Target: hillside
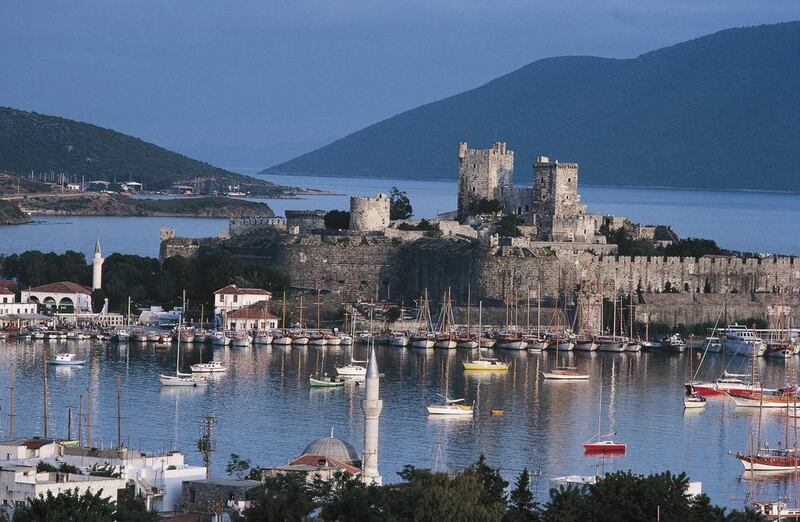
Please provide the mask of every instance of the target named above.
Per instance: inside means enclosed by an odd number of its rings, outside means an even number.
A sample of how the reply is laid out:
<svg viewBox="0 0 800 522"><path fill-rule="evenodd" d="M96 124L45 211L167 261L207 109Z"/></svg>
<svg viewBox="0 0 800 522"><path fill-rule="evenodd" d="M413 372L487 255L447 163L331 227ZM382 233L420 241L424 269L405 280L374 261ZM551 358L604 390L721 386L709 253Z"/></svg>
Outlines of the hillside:
<svg viewBox="0 0 800 522"><path fill-rule="evenodd" d="M208 190L225 190L228 185L240 185L241 189L262 195L283 195L288 188L224 170L189 158L136 138L115 131L76 121L8 108L0 107L0 170L19 176L26 176L30 173L65 173L70 180L80 181L83 176L87 180L127 181L131 179L143 183L147 190L163 190L175 183L197 181Z"/></svg>
<svg viewBox="0 0 800 522"><path fill-rule="evenodd" d="M611 59L582 56L542 59L477 88L394 116L304 155L268 169L264 173L397 178L402 179L457 179L457 142L467 141L471 146L485 148L497 137L515 151L516 182L531 182L531 164L538 154L580 163L582 184L690 187L799 191L797 180L800 149L800 22L727 30L629 59Z"/></svg>
<svg viewBox="0 0 800 522"><path fill-rule="evenodd" d="M0 224L4 225L7 224L18 224L30 222L30 217L19 209L20 208L13 202L0 200Z"/></svg>

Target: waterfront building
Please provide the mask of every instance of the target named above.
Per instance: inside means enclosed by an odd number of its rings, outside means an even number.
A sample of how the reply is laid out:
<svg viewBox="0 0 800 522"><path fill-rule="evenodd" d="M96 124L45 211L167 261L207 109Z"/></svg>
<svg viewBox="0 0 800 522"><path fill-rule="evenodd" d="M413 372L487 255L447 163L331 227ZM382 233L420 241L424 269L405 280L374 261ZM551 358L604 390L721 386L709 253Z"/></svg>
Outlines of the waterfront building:
<svg viewBox="0 0 800 522"><path fill-rule="evenodd" d="M37 305L25 302L15 302L15 293L5 287L0 286L0 317L10 315L29 314L33 314L37 312Z"/></svg>
<svg viewBox="0 0 800 522"><path fill-rule="evenodd" d="M21 291L21 301L29 303L35 303L50 311L66 312L83 311L91 311L91 298L92 290L85 286L77 283L65 281L42 285Z"/></svg>
<svg viewBox="0 0 800 522"><path fill-rule="evenodd" d="M231 312L263 302L270 301L272 294L268 291L263 289L251 288L240 288L235 285L228 285L214 292L214 307L215 321L217 325L223 325L225 322L224 316Z"/></svg>
<svg viewBox="0 0 800 522"><path fill-rule="evenodd" d="M102 256L100 244L99 234L98 234L95 245L94 253L92 261L92 290L100 289L102 285L102 266L104 259Z"/></svg>
<svg viewBox="0 0 800 522"><path fill-rule="evenodd" d="M229 313L223 314L223 329L237 331L251 331L255 330L262 331L278 329L278 318L272 314L267 309L267 303L265 301L254 305L240 308Z"/></svg>

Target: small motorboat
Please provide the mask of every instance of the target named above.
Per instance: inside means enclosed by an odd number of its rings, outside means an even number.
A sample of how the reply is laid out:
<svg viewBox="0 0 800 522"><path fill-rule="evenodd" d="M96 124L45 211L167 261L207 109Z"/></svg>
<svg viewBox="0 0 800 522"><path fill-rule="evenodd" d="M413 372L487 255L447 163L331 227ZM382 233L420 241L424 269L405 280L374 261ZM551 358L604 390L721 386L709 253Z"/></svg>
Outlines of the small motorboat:
<svg viewBox="0 0 800 522"><path fill-rule="evenodd" d="M207 363L198 363L190 365L190 369L191 369L193 373L222 373L227 371L228 367L224 365L219 361L214 360Z"/></svg>
<svg viewBox="0 0 800 522"><path fill-rule="evenodd" d="M163 386L174 386L195 387L207 385L205 378L200 377L190 374L179 373L179 374L173 376L169 375L160 374L160 381Z"/></svg>
<svg viewBox="0 0 800 522"><path fill-rule="evenodd" d="M341 377L325 376L312 377L309 377L309 383L311 387L337 387L344 386L345 382L345 379Z"/></svg>
<svg viewBox="0 0 800 522"><path fill-rule="evenodd" d="M707 400L704 396L694 393L683 399L684 409L695 409L704 408L706 404Z"/></svg>
<svg viewBox="0 0 800 522"><path fill-rule="evenodd" d="M72 353L60 353L62 354L57 354L48 358L48 364L56 365L77 366L84 365L86 361L81 359L77 359L76 354Z"/></svg>

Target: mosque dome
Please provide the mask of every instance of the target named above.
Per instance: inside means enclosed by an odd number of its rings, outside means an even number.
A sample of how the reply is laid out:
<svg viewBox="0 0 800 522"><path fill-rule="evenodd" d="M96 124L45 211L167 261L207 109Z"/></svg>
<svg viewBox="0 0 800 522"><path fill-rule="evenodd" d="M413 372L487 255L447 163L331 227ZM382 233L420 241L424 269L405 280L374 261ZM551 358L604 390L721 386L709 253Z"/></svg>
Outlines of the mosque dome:
<svg viewBox="0 0 800 522"><path fill-rule="evenodd" d="M360 456L352 445L345 441L334 437L333 430L331 430L331 436L320 438L310 443L302 452L303 455L317 455L321 456L344 463L360 467Z"/></svg>

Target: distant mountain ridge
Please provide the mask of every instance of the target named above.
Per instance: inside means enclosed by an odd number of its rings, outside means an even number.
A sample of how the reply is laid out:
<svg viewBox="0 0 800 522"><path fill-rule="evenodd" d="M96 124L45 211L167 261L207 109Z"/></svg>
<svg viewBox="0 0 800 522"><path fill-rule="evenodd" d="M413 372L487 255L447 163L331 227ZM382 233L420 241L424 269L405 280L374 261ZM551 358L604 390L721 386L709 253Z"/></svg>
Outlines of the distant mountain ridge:
<svg viewBox="0 0 800 522"><path fill-rule="evenodd" d="M241 185L242 189L264 194L275 194L283 192L283 187L265 181L234 173L187 157L134 137L87 123L4 107L0 107L0 170L19 176L27 176L29 172L65 174L74 180L85 180L127 181L131 179L143 183L146 189L163 190L174 184L198 179L215 188L222 189L228 185Z"/></svg>
<svg viewBox="0 0 800 522"><path fill-rule="evenodd" d="M531 182L531 165L538 154L580 163L582 184L800 191L797 179L800 158L800 21L781 24L730 29L624 60L579 56L541 59L472 90L415 108L357 131L326 146L263 171L268 174L295 174L412 179L455 179L457 175L457 142L467 141L471 147L485 148L494 140L506 141L515 154L515 183Z"/></svg>

